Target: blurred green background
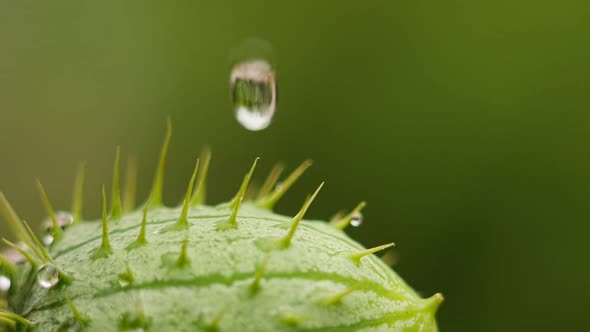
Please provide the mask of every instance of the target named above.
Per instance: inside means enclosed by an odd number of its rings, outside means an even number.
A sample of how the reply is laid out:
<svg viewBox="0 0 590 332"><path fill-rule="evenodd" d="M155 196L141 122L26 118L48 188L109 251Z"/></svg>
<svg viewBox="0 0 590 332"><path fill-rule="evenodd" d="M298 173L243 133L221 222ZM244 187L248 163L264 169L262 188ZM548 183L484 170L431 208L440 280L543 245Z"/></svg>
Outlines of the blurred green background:
<svg viewBox="0 0 590 332"><path fill-rule="evenodd" d="M100 184L109 183L115 146L120 143L125 155L138 155L140 167L140 196L144 198L150 185L168 114L173 118L174 132L167 172L165 202L178 203L198 153L205 143L213 148L209 202L228 200L255 156L262 158L257 174L260 181L276 160L293 167L308 157L316 163L277 208L281 213L294 214L304 198L322 179L328 182L308 216L327 219L338 210L352 208L359 200L368 200L363 226L348 231L368 247L395 240L400 259L396 269L424 297L440 291L447 297L438 314L441 331L584 331L590 287L588 236L590 229L590 67L589 18L586 1L301 1L281 2L259 1L1 1L0 6L0 187L23 217L38 225L44 214L34 183L35 176L41 178L56 208L68 208L77 161L88 161L85 215L93 219L98 216ZM264 132L247 132L233 118L228 89L230 50L252 35L262 38L273 44L280 94L274 123ZM2 219L0 233L12 239Z"/></svg>

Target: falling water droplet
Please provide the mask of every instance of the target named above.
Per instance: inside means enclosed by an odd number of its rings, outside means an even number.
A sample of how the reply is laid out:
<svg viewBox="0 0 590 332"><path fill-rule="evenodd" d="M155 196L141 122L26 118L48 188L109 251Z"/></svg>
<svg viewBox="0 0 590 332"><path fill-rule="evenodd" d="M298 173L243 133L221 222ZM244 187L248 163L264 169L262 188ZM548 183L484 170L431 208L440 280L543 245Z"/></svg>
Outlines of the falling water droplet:
<svg viewBox="0 0 590 332"><path fill-rule="evenodd" d="M264 129L269 126L276 109L276 87L275 74L270 64L263 60L253 60L239 63L233 67L230 77L231 96L234 107L235 116L240 124L249 130L256 131Z"/></svg>
<svg viewBox="0 0 590 332"><path fill-rule="evenodd" d="M358 227L362 225L363 221L363 217L362 213L358 212L357 212L352 215L352 219L351 220L350 225L354 227Z"/></svg>
<svg viewBox="0 0 590 332"><path fill-rule="evenodd" d="M230 93L234 113L239 123L248 130L257 131L269 127L276 110L277 94L277 88L275 70L275 58L271 43L256 37L251 37L246 39L233 49L230 55L230 59L232 66L230 76Z"/></svg>
<svg viewBox="0 0 590 332"><path fill-rule="evenodd" d="M3 293L5 293L9 291L11 286L11 279L4 275L0 275L0 294Z"/></svg>
<svg viewBox="0 0 590 332"><path fill-rule="evenodd" d="M56 266L50 264L46 264L39 268L37 275L37 284L41 287L47 289L54 287L59 281L59 271Z"/></svg>

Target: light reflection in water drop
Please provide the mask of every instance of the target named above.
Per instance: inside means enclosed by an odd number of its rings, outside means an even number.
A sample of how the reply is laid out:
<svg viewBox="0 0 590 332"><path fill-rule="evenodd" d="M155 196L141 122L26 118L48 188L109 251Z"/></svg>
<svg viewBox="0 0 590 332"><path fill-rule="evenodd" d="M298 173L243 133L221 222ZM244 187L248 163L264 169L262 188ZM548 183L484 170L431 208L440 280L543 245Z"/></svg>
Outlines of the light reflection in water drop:
<svg viewBox="0 0 590 332"><path fill-rule="evenodd" d="M37 284L41 287L47 289L54 287L59 281L59 271L56 266L51 264L47 264L38 269L37 276Z"/></svg>
<svg viewBox="0 0 590 332"><path fill-rule="evenodd" d="M1 275L0 275L0 293L6 292L10 289L11 285L11 281L7 276Z"/></svg>
<svg viewBox="0 0 590 332"><path fill-rule="evenodd" d="M275 74L270 64L263 60L253 60L239 63L233 67L230 77L230 84L231 96L235 115L239 123L248 130L257 131L267 128L270 124L276 109L276 87Z"/></svg>
<svg viewBox="0 0 590 332"><path fill-rule="evenodd" d="M358 227L362 225L363 221L363 216L360 212L356 212L355 215L354 213L350 222L350 225L354 227Z"/></svg>
<svg viewBox="0 0 590 332"><path fill-rule="evenodd" d="M50 246L54 243L53 230L53 223L50 217L48 217L42 223L45 234L41 239L42 243L46 246ZM55 216L58 225L62 230L66 229L69 225L73 224L73 216L71 213L63 211L58 211Z"/></svg>

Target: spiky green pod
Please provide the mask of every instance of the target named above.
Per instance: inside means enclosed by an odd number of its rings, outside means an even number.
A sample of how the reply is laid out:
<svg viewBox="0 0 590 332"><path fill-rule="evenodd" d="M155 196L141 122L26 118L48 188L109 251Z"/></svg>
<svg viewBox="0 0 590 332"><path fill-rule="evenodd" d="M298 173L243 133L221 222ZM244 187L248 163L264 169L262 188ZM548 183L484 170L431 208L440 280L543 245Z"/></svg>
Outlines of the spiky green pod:
<svg viewBox="0 0 590 332"><path fill-rule="evenodd" d="M248 172L236 196L228 203L213 206L203 205L205 174L209 163L209 151L205 151L191 178L183 204L177 208L161 206L164 161L169 139L168 134L150 198L141 208L128 212L128 200L136 200L128 191L122 204L119 192L119 150L116 158L113 194L110 215L106 210L107 201L103 199L103 218L99 221L80 221L81 196L75 198L76 220L62 232L49 248L43 246L0 193L0 208L26 248L13 245L26 255L28 262L16 265L2 258L0 272L10 277L12 285L6 295L6 308L0 308L0 328L17 331L437 331L434 314L443 297L438 294L426 299L421 298L388 266L373 254L394 244L367 249L349 238L343 231L350 221L352 213L330 223L304 219L305 212L318 194L321 185L293 218L272 213L271 208L309 164L305 163L273 191L280 171L275 170L255 201L242 201L255 166ZM42 287L39 280L56 276L57 283L48 282ZM45 204L53 212L40 185ZM364 205L363 201L353 212L357 213ZM84 181L78 176L77 184Z"/></svg>

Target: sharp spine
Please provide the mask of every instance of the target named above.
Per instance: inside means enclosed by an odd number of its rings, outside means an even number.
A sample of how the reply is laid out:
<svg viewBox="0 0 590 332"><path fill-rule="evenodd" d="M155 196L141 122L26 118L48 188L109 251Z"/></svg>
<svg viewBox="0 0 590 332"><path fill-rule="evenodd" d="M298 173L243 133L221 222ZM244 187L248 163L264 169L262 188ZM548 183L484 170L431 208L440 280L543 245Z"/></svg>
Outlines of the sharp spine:
<svg viewBox="0 0 590 332"><path fill-rule="evenodd" d="M348 214L345 216L332 221L329 223L332 225L336 228L342 230L349 226L355 214L359 213L366 205L366 202L362 201Z"/></svg>
<svg viewBox="0 0 590 332"><path fill-rule="evenodd" d="M73 223L76 224L80 222L83 218L82 214L83 204L83 195L85 175L86 163L84 162L80 162L77 169L76 176L74 184L73 196L72 205L71 211L73 219Z"/></svg>
<svg viewBox="0 0 590 332"><path fill-rule="evenodd" d="M106 202L107 201L106 196L105 187L103 184L102 189L102 241L100 247L96 249L92 256L93 259L102 258L106 258L112 254L112 248L110 244L108 226Z"/></svg>
<svg viewBox="0 0 590 332"><path fill-rule="evenodd" d="M148 204L146 204L143 209L143 213L142 220L140 228L140 231L136 240L130 243L126 248L129 251L136 248L147 245L146 233L147 219L148 208Z"/></svg>
<svg viewBox="0 0 590 332"><path fill-rule="evenodd" d="M70 298L66 296L65 299L74 317L74 319L82 324L82 326L87 327L90 325L90 320L86 317L80 313L80 311L76 308L74 304Z"/></svg>
<svg viewBox="0 0 590 332"><path fill-rule="evenodd" d="M256 158L251 166L250 171L246 174L238 192L230 204L232 211L229 219L218 224L217 226L217 230L224 231L229 229L238 227L237 220L237 215L243 199L258 161L261 158Z"/></svg>
<svg viewBox="0 0 590 332"><path fill-rule="evenodd" d="M117 146L116 151L114 164L113 169L113 178L111 200L110 219L115 220L120 219L122 211L121 210L121 205L120 182L120 159L121 151L120 146Z"/></svg>
<svg viewBox="0 0 590 332"><path fill-rule="evenodd" d="M183 201L181 214L179 218L175 224L165 227L160 231L162 232L184 230L188 229L190 225L188 221L188 213L190 208L190 204L191 196L193 189L193 187L199 167L199 160L198 158L186 191L184 200Z"/></svg>
<svg viewBox="0 0 590 332"><path fill-rule="evenodd" d="M162 197L164 177L166 162L167 155L170 141L172 133L172 126L170 116L167 119L167 127L165 139L162 148L156 172L154 178L152 188L150 195L150 202L147 203L149 208L158 207L162 205Z"/></svg>
<svg viewBox="0 0 590 332"><path fill-rule="evenodd" d="M274 188L276 183L278 180L284 169L284 165L280 163L276 163L272 168L270 173L263 184L257 196L256 200L259 201L269 194L270 191Z"/></svg>
<svg viewBox="0 0 590 332"><path fill-rule="evenodd" d="M356 253L350 254L350 258L352 259L355 264L360 265L361 261L362 258L370 255L383 250L391 247L395 245L394 242L382 245L367 249Z"/></svg>
<svg viewBox="0 0 590 332"><path fill-rule="evenodd" d="M261 207L266 208L272 210L272 208L305 171L308 168L312 165L312 160L306 160L296 169L288 176L286 180L277 185L274 191L262 198L257 200L256 204Z"/></svg>
<svg viewBox="0 0 590 332"><path fill-rule="evenodd" d="M128 213L132 211L135 207L137 186L137 177L138 169L136 157L130 156L127 160L124 191L122 203L122 207L123 213Z"/></svg>
<svg viewBox="0 0 590 332"><path fill-rule="evenodd" d="M192 206L205 204L206 196L206 189L207 175L210 162L211 158L211 152L209 147L204 147L198 159L201 160L201 164L200 168L198 172L198 177L196 183L196 187L191 200L191 204Z"/></svg>
<svg viewBox="0 0 590 332"><path fill-rule="evenodd" d="M1 239L5 242L6 246L7 245L18 251L20 254L24 256L31 266L33 270L41 264L30 254L24 249L4 238Z"/></svg>
<svg viewBox="0 0 590 332"><path fill-rule="evenodd" d="M281 247L285 248L289 247L297 229L307 210L315 198L322 188L325 182L322 182L318 187L312 196L308 199L307 199L305 203L301 209L291 222L291 226L289 231L287 235L282 239L281 239L279 243Z"/></svg>
<svg viewBox="0 0 590 332"><path fill-rule="evenodd" d="M187 253L188 240L189 239L185 238L182 243L181 247L181 251L179 256L175 263L176 267L181 268L185 267L191 264L191 261Z"/></svg>
<svg viewBox="0 0 590 332"><path fill-rule="evenodd" d="M250 285L249 289L252 294L253 294L257 293L260 289L260 283L266 271L268 263L270 258L270 254L267 254L264 258L262 262L259 266L256 272L254 280Z"/></svg>
<svg viewBox="0 0 590 332"><path fill-rule="evenodd" d="M327 305L331 305L340 304L344 298L356 290L356 286L350 286L344 291L330 298L323 302Z"/></svg>
<svg viewBox="0 0 590 332"><path fill-rule="evenodd" d="M59 241L63 236L63 232L57 220L54 210L44 189L39 179L36 180L38 190L41 197L43 203L50 218L52 222L52 235L55 241Z"/></svg>

